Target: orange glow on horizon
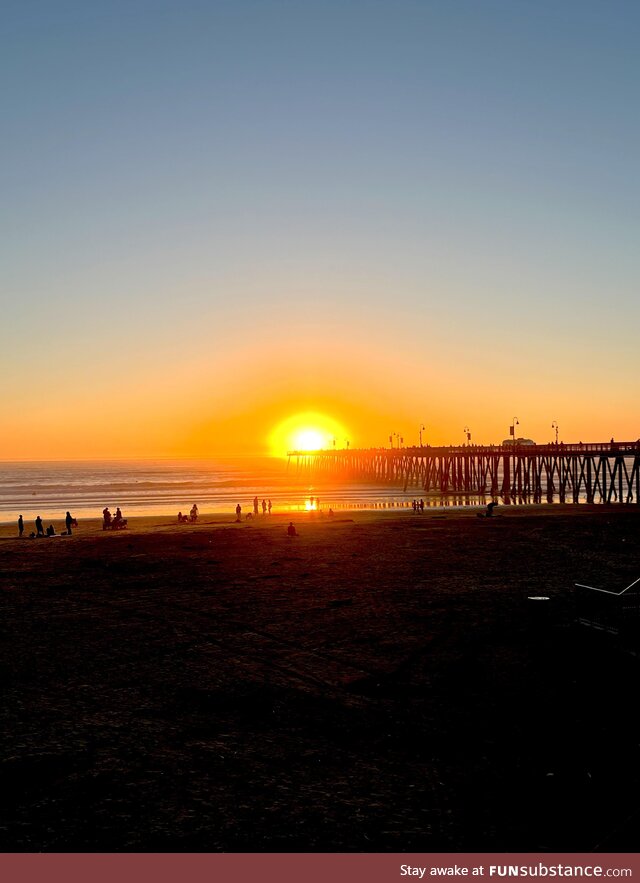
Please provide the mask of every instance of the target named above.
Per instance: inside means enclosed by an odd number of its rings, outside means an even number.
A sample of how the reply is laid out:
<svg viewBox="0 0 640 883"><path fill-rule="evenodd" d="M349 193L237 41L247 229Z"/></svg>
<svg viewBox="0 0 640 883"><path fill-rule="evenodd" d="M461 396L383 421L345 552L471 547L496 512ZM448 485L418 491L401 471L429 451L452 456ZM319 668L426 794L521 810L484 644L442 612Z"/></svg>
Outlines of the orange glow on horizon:
<svg viewBox="0 0 640 883"><path fill-rule="evenodd" d="M286 457L288 451L294 450L307 451L330 448L334 446L345 447L347 431L343 425L333 418L317 412L304 412L292 416L281 422L272 432L269 438L269 447L272 457Z"/></svg>

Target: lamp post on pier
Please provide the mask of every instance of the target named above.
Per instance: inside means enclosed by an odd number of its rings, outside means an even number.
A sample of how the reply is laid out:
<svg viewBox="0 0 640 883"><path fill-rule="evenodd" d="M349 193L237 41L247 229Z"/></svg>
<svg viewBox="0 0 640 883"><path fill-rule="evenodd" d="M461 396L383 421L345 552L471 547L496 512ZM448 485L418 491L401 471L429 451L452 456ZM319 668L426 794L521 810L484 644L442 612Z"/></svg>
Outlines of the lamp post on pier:
<svg viewBox="0 0 640 883"><path fill-rule="evenodd" d="M426 430L426 426L423 424L420 425L419 434L419 442L421 449L423 445L422 440L422 430Z"/></svg>
<svg viewBox="0 0 640 883"><path fill-rule="evenodd" d="M513 440L513 445L514 451L516 446L516 439L515 426L519 424L518 418L514 416L512 423L510 427L510 434Z"/></svg>
<svg viewBox="0 0 640 883"><path fill-rule="evenodd" d="M463 432L464 432L466 442L470 442L471 440L471 433L469 427L465 425Z"/></svg>
<svg viewBox="0 0 640 883"><path fill-rule="evenodd" d="M554 420L551 425L551 429L555 428L555 443L557 447L558 445L558 437L559 429L558 422Z"/></svg>

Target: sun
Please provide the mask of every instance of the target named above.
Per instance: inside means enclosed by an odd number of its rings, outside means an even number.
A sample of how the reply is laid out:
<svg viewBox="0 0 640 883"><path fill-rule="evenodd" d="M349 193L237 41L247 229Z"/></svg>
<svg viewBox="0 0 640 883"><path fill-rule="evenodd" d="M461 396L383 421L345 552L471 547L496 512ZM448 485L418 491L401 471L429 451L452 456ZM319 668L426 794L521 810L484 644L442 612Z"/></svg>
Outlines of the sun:
<svg viewBox="0 0 640 883"><path fill-rule="evenodd" d="M289 451L312 451L336 447L341 448L347 446L347 431L345 427L333 418L317 412L304 412L289 417L276 426L269 437L269 446L273 457L286 457Z"/></svg>

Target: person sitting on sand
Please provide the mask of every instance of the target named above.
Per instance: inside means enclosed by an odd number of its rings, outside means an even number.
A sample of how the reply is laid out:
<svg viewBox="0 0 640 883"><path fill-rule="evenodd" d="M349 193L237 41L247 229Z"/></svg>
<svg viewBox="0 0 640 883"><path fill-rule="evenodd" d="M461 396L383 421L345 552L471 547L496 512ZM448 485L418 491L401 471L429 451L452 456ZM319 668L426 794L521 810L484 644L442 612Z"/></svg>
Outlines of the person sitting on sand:
<svg viewBox="0 0 640 883"><path fill-rule="evenodd" d="M293 522L290 522L287 531L288 536L292 537L293 536L298 536L298 534L294 525Z"/></svg>
<svg viewBox="0 0 640 883"><path fill-rule="evenodd" d="M51 524L46 528L46 533L47 537L55 536L55 530L54 526Z"/></svg>

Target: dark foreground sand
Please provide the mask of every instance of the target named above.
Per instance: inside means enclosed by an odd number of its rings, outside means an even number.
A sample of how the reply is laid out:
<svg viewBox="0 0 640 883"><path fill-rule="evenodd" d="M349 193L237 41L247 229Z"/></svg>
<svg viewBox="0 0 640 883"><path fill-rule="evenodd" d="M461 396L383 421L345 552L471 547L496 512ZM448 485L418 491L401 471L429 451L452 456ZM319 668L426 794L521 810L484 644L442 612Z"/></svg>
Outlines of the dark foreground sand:
<svg viewBox="0 0 640 883"><path fill-rule="evenodd" d="M97 524L82 524L74 537L19 542L6 527L0 532L1 678L0 848L4 851L376 852L397 851L633 851L637 849L640 737L637 725L638 659L601 635L575 625L574 581L623 587L640 575L638 545L639 511L628 508L507 510L491 521L467 515L296 517L300 537L287 539L284 519L275 516L240 525L206 516L194 527L168 524L169 518L136 522L128 532L102 534ZM528 601L543 593L549 602Z"/></svg>

